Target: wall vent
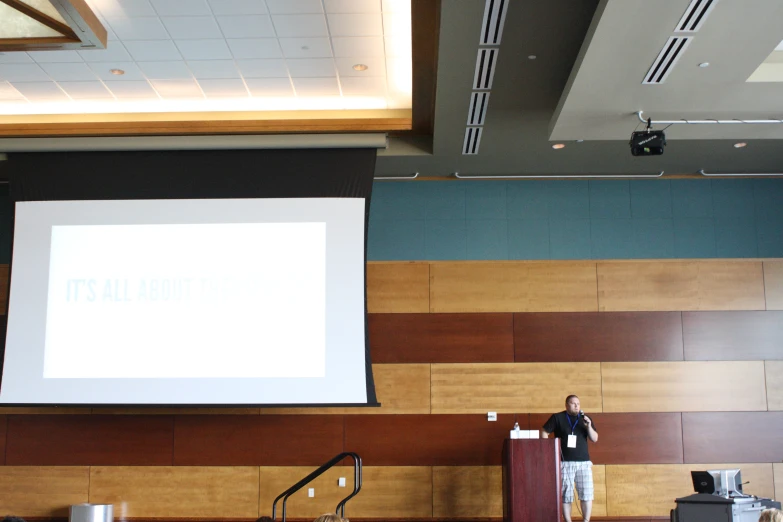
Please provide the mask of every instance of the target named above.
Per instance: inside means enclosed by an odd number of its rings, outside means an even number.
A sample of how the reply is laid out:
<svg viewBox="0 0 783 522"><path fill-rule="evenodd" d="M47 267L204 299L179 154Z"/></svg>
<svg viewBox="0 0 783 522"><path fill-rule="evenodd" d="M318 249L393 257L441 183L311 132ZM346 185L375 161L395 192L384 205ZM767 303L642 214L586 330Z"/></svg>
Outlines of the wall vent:
<svg viewBox="0 0 783 522"><path fill-rule="evenodd" d="M483 127L467 127L466 130L462 154L465 155L474 155L478 154L480 145L481 138L483 131Z"/></svg>
<svg viewBox="0 0 783 522"><path fill-rule="evenodd" d="M472 92L468 116L467 125L484 125L485 117L490 94L489 92Z"/></svg>
<svg viewBox="0 0 783 522"><path fill-rule="evenodd" d="M646 75L643 84L663 84L679 59L684 53L693 37L683 37L671 36L668 40L649 70Z"/></svg>
<svg viewBox="0 0 783 522"><path fill-rule="evenodd" d="M674 32L697 32L701 27L704 22L711 11L718 2L718 0L692 0L678 24Z"/></svg>
<svg viewBox="0 0 783 522"><path fill-rule="evenodd" d="M492 49L479 49L477 59L473 85L473 89L478 90L491 90L499 49Z"/></svg>
<svg viewBox="0 0 783 522"><path fill-rule="evenodd" d="M486 0L480 40L480 45L500 45L507 10L508 0Z"/></svg>

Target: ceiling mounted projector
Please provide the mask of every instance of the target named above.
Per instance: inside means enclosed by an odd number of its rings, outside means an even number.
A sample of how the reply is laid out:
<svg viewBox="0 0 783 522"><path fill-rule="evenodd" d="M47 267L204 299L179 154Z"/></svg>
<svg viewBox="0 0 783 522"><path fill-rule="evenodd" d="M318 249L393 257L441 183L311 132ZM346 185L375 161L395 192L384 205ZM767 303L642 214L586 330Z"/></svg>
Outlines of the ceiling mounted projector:
<svg viewBox="0 0 783 522"><path fill-rule="evenodd" d="M648 156L663 155L666 142L664 130L654 131L649 129L644 131L637 131L632 133L630 144L631 151L633 156Z"/></svg>

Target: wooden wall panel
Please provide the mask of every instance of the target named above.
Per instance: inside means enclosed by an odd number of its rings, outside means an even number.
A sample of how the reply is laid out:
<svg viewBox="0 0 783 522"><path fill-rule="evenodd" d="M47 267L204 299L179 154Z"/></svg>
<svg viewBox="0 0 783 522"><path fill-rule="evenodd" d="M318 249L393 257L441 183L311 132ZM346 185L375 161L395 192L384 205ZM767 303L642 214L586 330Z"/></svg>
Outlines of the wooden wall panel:
<svg viewBox="0 0 783 522"><path fill-rule="evenodd" d="M702 310L765 310L763 269L761 262L749 261L658 261L654 262L641 261L637 262L601 262L597 264L599 311L679 311Z"/></svg>
<svg viewBox="0 0 783 522"><path fill-rule="evenodd" d="M590 312L586 313L514 313L514 340L515 358L516 362L627 361L654 361L683 360L683 348L681 316L680 312L615 312L609 313Z"/></svg>
<svg viewBox="0 0 783 522"><path fill-rule="evenodd" d="M386 519L393 518L432 517L433 480L431 467L365 467L363 471L364 484L361 493L349 502L349 506L346 510L346 515L350 517L368 517Z"/></svg>
<svg viewBox="0 0 783 522"><path fill-rule="evenodd" d="M4 415L0 415L0 466L5 464L6 445L7 417Z"/></svg>
<svg viewBox="0 0 783 522"><path fill-rule="evenodd" d="M500 414L497 422L488 422L485 415L412 415L354 416L345 418L345 451L354 451L361 455L365 464L372 466L420 466L424 465L467 466L500 465L503 441L514 424L514 416ZM527 429L527 422L521 424L521 429Z"/></svg>
<svg viewBox="0 0 783 522"><path fill-rule="evenodd" d="M783 311L724 311L720 312L683 312L683 326L684 352L686 360L746 360L783 359Z"/></svg>
<svg viewBox="0 0 783 522"><path fill-rule="evenodd" d="M514 362L513 314L369 314L370 343L373 363L426 363L507 362Z"/></svg>
<svg viewBox="0 0 783 522"><path fill-rule="evenodd" d="M343 416L315 416L304 419L293 415L263 416L179 416L175 418L174 441L174 464L180 466L232 466L263 465L272 466L321 465L343 450Z"/></svg>
<svg viewBox="0 0 783 522"><path fill-rule="evenodd" d="M765 369L768 409L771 411L783 411L783 361L765 361Z"/></svg>
<svg viewBox="0 0 783 522"><path fill-rule="evenodd" d="M432 364L432 413L483 413L494 411L503 413L524 412L547 412L562 411L564 398L571 393L579 395L583 408L588 411L602 411L600 363L509 363L505 364Z"/></svg>
<svg viewBox="0 0 783 522"><path fill-rule="evenodd" d="M767 409L764 375L764 363L760 361L723 361L687 362L649 362L601 363L603 398L603 407L605 412L676 412L699 411L762 411Z"/></svg>
<svg viewBox="0 0 783 522"><path fill-rule="evenodd" d="M545 262L452 262L432 263L430 269L430 311L435 313L476 312L520 312L597 311L595 262L570 262L550 261Z"/></svg>
<svg viewBox="0 0 783 522"><path fill-rule="evenodd" d="M353 467L337 466L327 470L324 474L312 481L309 486L315 489L315 497L308 497L307 488L301 490L291 496L287 502L287 518L313 519L326 512L333 512L337 504L351 492L354 485L353 478ZM273 467L260 467L259 512L259 516L266 515L271 517L273 500L282 492L314 471L317 467ZM354 515L352 501L346 505L346 516ZM341 476L346 478L346 488L338 488L338 480ZM277 513L278 521L282 514L282 500L277 505Z"/></svg>
<svg viewBox="0 0 783 522"><path fill-rule="evenodd" d="M67 517L69 505L88 502L89 474L89 467L68 467L2 466L0 472L0 513L26 517Z"/></svg>
<svg viewBox="0 0 783 522"><path fill-rule="evenodd" d="M726 461L749 463L763 463L780 461L783 456L783 412L722 412L718 413L683 413L683 429L684 457L686 463L696 463Z"/></svg>
<svg viewBox="0 0 783 522"><path fill-rule="evenodd" d="M766 261L763 263L765 287L766 307L767 310L783 310L783 261Z"/></svg>
<svg viewBox="0 0 783 522"><path fill-rule="evenodd" d="M89 502L115 504L115 518L143 517L244 518L257 518L258 508L259 472L258 467L129 467L115 466L109 467L95 466L90 469Z"/></svg>
<svg viewBox="0 0 783 522"><path fill-rule="evenodd" d="M376 396L382 407L324 408L261 408L261 414L357 414L418 414L430 412L430 364L379 364L373 366L373 375L375 380Z"/></svg>
<svg viewBox="0 0 783 522"><path fill-rule="evenodd" d="M783 497L783 463L773 463L773 475L775 495L773 498L779 499Z"/></svg>
<svg viewBox="0 0 783 522"><path fill-rule="evenodd" d="M54 465L63 466L86 465L172 465L173 416L53 415L9 415L6 458L9 465Z"/></svg>
<svg viewBox="0 0 783 522"><path fill-rule="evenodd" d="M455 466L433 467L433 517L440 518L492 517L499 518L503 516L502 489L502 467L498 466L477 466L467 467Z"/></svg>
<svg viewBox="0 0 783 522"><path fill-rule="evenodd" d="M367 266L367 305L369 313L427 313L429 309L429 264L424 262L369 262Z"/></svg>
<svg viewBox="0 0 783 522"><path fill-rule="evenodd" d="M592 467L594 487L594 496L591 519L597 517L605 517L607 513L606 480L605 471L606 466L602 465L595 465ZM573 518L581 518L581 506L578 499L578 493L577 491L572 507L572 514Z"/></svg>

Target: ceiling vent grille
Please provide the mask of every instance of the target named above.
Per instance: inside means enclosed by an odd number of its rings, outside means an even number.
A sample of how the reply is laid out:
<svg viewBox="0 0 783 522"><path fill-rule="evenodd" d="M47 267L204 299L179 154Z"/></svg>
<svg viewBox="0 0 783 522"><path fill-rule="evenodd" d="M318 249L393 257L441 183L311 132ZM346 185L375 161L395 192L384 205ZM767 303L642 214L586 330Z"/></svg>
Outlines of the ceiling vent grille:
<svg viewBox="0 0 783 522"><path fill-rule="evenodd" d="M472 92L468 116L467 125L484 125L486 112L490 94L489 92Z"/></svg>
<svg viewBox="0 0 783 522"><path fill-rule="evenodd" d="M711 11L718 2L718 0L692 0L678 24L675 32L697 32L701 27L704 22Z"/></svg>
<svg viewBox="0 0 783 522"><path fill-rule="evenodd" d="M480 142L483 131L483 127L468 127L466 130L462 154L465 155L475 155L479 153Z"/></svg>
<svg viewBox="0 0 783 522"><path fill-rule="evenodd" d="M672 36L668 40L649 70L646 75L643 84L660 84L664 83L669 74L679 59L684 53L690 42L693 37L681 37Z"/></svg>
<svg viewBox="0 0 783 522"><path fill-rule="evenodd" d="M473 89L480 90L486 90L491 89L494 75L498 52L498 49L479 49L477 59L473 85Z"/></svg>
<svg viewBox="0 0 783 522"><path fill-rule="evenodd" d="M486 0L485 4L485 8L480 41L480 45L500 45L507 10L508 0Z"/></svg>

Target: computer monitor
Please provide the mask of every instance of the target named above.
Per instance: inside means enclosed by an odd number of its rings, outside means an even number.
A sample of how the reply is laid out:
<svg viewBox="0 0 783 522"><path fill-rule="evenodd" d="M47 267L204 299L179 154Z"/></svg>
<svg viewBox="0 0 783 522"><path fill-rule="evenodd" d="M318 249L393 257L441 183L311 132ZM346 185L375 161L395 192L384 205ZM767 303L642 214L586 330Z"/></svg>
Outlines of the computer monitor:
<svg viewBox="0 0 783 522"><path fill-rule="evenodd" d="M707 473L711 475L714 481L714 487L715 493L725 497L743 495L741 474L740 469L724 469L722 470L707 470Z"/></svg>
<svg viewBox="0 0 783 522"><path fill-rule="evenodd" d="M711 494L715 493L715 481L712 475L706 471L691 471L691 473L694 490L697 493Z"/></svg>

